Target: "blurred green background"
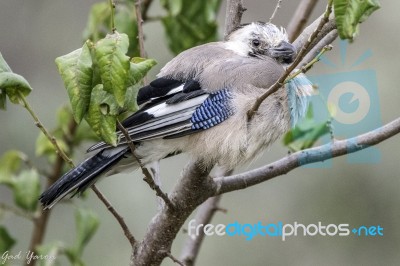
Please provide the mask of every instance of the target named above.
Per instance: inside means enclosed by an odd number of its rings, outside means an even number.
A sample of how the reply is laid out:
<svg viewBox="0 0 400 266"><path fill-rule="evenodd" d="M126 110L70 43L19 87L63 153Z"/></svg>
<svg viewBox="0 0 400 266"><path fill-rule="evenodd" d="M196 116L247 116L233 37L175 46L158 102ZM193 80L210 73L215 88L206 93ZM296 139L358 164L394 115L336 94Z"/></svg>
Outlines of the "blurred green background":
<svg viewBox="0 0 400 266"><path fill-rule="evenodd" d="M228 213L217 213L212 224L233 222L248 223L264 222L303 223L348 223L352 226L368 225L381 225L384 229L384 237L309 237L293 237L284 242L277 238L259 236L248 242L242 237L206 237L198 261L199 265L398 265L400 260L400 193L399 155L400 143L398 136L378 145L382 159L376 164L348 164L345 156L334 160L330 168L299 168L289 173L254 187L224 195L220 206L227 209ZM54 62L55 58L76 49L82 45L82 34L91 5L98 1L58 0L0 0L0 50L13 71L24 76L34 89L28 99L48 129L55 125L55 109L67 102L68 97ZM400 7L400 3L395 1L381 1L382 7L361 26L361 35L348 47L347 62L353 62L369 48L374 55L354 69L349 64L333 69L321 63L314 67L309 75L315 75L356 70L371 69L376 71L379 99L370 99L379 102L382 121L386 123L399 116L400 89L399 84L400 38L396 29L400 21L397 14ZM142 179L141 174L137 172L130 175L120 175L105 179L98 186L125 218L135 236L140 239L156 210L154 193ZM88 201L74 200L76 206L92 208L101 218L101 224L98 231L84 252L84 259L87 265L127 265L130 257L130 247L116 221L93 194L89 193ZM0 155L10 149L18 149L34 157L35 142L38 132L27 112L20 107L9 104L6 112L0 112ZM75 236L74 213L71 205L59 204L52 211L45 242L59 239L71 244ZM159 22L151 22L144 25L146 39L145 44L148 56L157 60L159 64L151 71L150 78L154 78L159 69L173 57L165 42L164 31ZM3 212L1 221L19 241L11 253L28 250L32 225L21 218ZM247 9L242 22L268 20L277 1L244 1ZM161 165L164 190L169 191L178 180L180 171L185 163L185 156L181 156L165 160ZM278 141L264 155L242 171L266 164L287 154L287 149ZM274 23L286 27L299 1L284 1ZM187 234L181 232L174 243L172 253L178 257ZM0 201L12 204L12 195L8 189L0 186ZM225 0L221 7L219 17L221 37L223 31L225 12ZM333 62L340 62L339 48L326 55ZM314 19L324 11L325 1L320 1L312 17ZM150 15L161 13L157 0L150 9ZM86 147L82 147L74 161L83 160ZM44 160L34 159L39 168L45 167ZM167 258L162 265L174 265Z"/></svg>

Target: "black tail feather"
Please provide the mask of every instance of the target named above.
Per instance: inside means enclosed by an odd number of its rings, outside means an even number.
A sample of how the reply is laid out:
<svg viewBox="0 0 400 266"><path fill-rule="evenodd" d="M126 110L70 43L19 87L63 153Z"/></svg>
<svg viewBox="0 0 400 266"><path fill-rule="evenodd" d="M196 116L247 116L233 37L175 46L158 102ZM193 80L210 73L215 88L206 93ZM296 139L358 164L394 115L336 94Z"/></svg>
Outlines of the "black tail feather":
<svg viewBox="0 0 400 266"><path fill-rule="evenodd" d="M83 162L75 168L72 169L60 178L44 192L41 195L39 199L45 209L50 208L56 203L67 195L76 190L76 191L72 196L82 192L96 182L98 178L112 166L118 163L124 156L129 149L126 147L118 147L120 148L105 149L94 155Z"/></svg>

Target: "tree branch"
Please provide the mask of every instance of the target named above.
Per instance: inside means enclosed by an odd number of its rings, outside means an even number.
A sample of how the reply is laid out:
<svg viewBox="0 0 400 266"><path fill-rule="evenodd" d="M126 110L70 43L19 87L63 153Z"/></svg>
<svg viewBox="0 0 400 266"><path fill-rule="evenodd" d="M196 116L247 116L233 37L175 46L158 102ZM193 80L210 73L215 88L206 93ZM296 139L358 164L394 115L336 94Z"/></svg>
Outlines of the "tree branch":
<svg viewBox="0 0 400 266"><path fill-rule="evenodd" d="M204 231L200 231L199 235L194 237L190 236L186 240L181 253L181 259L186 266L190 266L194 265L204 238ZM219 196L212 197L208 199L199 207L195 217L195 221L196 225L201 224L209 224L215 214L218 210L222 210L218 205L220 201L222 196L218 195ZM232 174L233 170L228 171L222 168L217 168L215 175L217 177L228 176Z"/></svg>
<svg viewBox="0 0 400 266"><path fill-rule="evenodd" d="M261 183L278 176L285 174L298 167L304 165L322 161L347 154L356 152L369 147L375 145L400 133L400 118L398 118L393 121L379 128L355 137L334 142L297 152L279 160L257 169L252 170L241 174L227 177L222 177L214 179L215 185L214 187L218 188L215 192L216 195L242 189Z"/></svg>
<svg viewBox="0 0 400 266"><path fill-rule="evenodd" d="M208 199L216 188L213 187L214 183L208 175L213 166L207 166L203 163L194 161L189 163L183 171L180 179L170 196L172 202L176 208L172 210L168 208L164 208L155 215L148 226L147 231L143 239L133 250L131 265L159 265L166 256L166 254L158 251L167 250L171 250L172 243L183 224L196 207Z"/></svg>
<svg viewBox="0 0 400 266"><path fill-rule="evenodd" d="M145 58L146 56L146 54L144 46L144 38L143 27L143 22L141 8L141 1L139 0L135 0L135 12L137 21L138 35L138 41L139 47L140 57Z"/></svg>
<svg viewBox="0 0 400 266"><path fill-rule="evenodd" d="M226 10L225 23L224 40L226 40L229 34L233 31L240 25L242 16L245 11L247 10L243 5L243 0L228 0Z"/></svg>
<svg viewBox="0 0 400 266"><path fill-rule="evenodd" d="M307 23L310 17L312 12L318 1L319 0L302 0L299 4L295 12L286 29L289 37L289 41L292 42L298 37Z"/></svg>
<svg viewBox="0 0 400 266"><path fill-rule="evenodd" d="M181 261L187 266L193 266L199 253L201 245L203 241L205 236L204 231L200 231L198 235L192 237L188 236L183 246L181 254ZM218 205L221 199L222 195L218 195L210 198L201 205L198 210L195 217L195 225L203 224L203 225L211 223L212 218L218 209Z"/></svg>
<svg viewBox="0 0 400 266"><path fill-rule="evenodd" d="M335 29L334 29L325 36L317 43L315 45L307 54L303 59L299 65L300 69L301 68L307 64L315 59L318 55L326 46L331 44L338 36L337 30Z"/></svg>

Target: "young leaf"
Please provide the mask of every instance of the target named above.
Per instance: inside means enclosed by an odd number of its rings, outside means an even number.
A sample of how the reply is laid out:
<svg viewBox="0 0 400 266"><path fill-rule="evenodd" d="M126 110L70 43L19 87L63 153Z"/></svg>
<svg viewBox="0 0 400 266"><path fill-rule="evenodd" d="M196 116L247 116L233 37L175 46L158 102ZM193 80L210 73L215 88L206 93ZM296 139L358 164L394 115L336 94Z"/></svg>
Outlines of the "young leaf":
<svg viewBox="0 0 400 266"><path fill-rule="evenodd" d="M131 86L136 84L143 78L144 78L150 69L158 63L153 59L149 59L137 57L135 57L131 59L130 66L128 82L128 86Z"/></svg>
<svg viewBox="0 0 400 266"><path fill-rule="evenodd" d="M129 38L129 49L128 47L127 55L131 57L136 56L140 54L137 35L138 37L137 21L135 12L131 12L135 8L133 3L127 2L123 4L118 4L116 10L114 19L116 28L119 32L127 34Z"/></svg>
<svg viewBox="0 0 400 266"><path fill-rule="evenodd" d="M162 5L167 9L168 9L172 16L176 16L177 15L181 12L182 8L183 0L161 0L161 5Z"/></svg>
<svg viewBox="0 0 400 266"><path fill-rule="evenodd" d="M312 147L317 140L325 134L329 133L329 129L326 124L326 122L321 123L317 123L313 118L313 110L310 104L307 114L305 118L292 129L286 133L283 140L284 144L292 151L298 151Z"/></svg>
<svg viewBox="0 0 400 266"><path fill-rule="evenodd" d="M83 249L94 235L100 223L98 216L92 211L90 210L81 209L77 209L75 216L76 216L77 237L75 243L75 247L82 253Z"/></svg>
<svg viewBox="0 0 400 266"><path fill-rule="evenodd" d="M137 98L138 90L142 87L138 85L140 84L134 84L136 85L129 86L127 89L127 91L125 97L124 109L121 111L125 111L136 112L139 108L137 104Z"/></svg>
<svg viewBox="0 0 400 266"><path fill-rule="evenodd" d="M0 73L0 90L6 93L8 96L11 102L15 104L19 104L20 102L20 93L21 93L25 96L27 96L32 90L31 86L29 84L24 77L21 76L17 74L10 72L4 72Z"/></svg>
<svg viewBox="0 0 400 266"><path fill-rule="evenodd" d="M115 101L114 97L109 93L103 89L103 85L99 84L93 88L88 112L85 118L88 123L91 127L97 136L98 136L106 142L112 145L116 145L117 138L115 133L116 127L116 116L118 113L118 105Z"/></svg>
<svg viewBox="0 0 400 266"><path fill-rule="evenodd" d="M5 252L9 251L16 242L9 234L6 228L0 225L0 254L2 254L2 256Z"/></svg>
<svg viewBox="0 0 400 266"><path fill-rule="evenodd" d="M75 215L77 236L75 242L74 246L66 249L65 253L70 261L74 265L85 265L81 259L84 248L93 236L98 228L100 222L96 214L89 210L81 209L77 209Z"/></svg>
<svg viewBox="0 0 400 266"><path fill-rule="evenodd" d="M92 63L90 51L86 42L82 48L76 50L66 55L57 58L55 61L68 93L70 100L74 116L76 122L80 123L88 109L90 100L90 95L92 87L92 76L93 72L92 67Z"/></svg>
<svg viewBox="0 0 400 266"><path fill-rule="evenodd" d="M63 248L63 244L60 242L55 242L47 244L36 247L36 251L39 255L44 256L42 257L47 256L46 259L36 260L39 264L39 266L49 266L58 265L57 262L57 258Z"/></svg>
<svg viewBox="0 0 400 266"><path fill-rule="evenodd" d="M0 54L0 73L5 72L12 72L11 68L9 67L7 63L3 57L1 53Z"/></svg>
<svg viewBox="0 0 400 266"><path fill-rule="evenodd" d="M40 186L39 175L37 171L33 170L27 170L20 173L18 177L14 178L13 179L12 185L14 193L14 199L16 204L20 207L24 209L24 210L35 211L38 202L38 198L40 194Z"/></svg>
<svg viewBox="0 0 400 266"><path fill-rule="evenodd" d="M380 3L376 0L333 0L335 17L338 29L339 35L341 39L347 39L352 40L358 32L359 24L363 22L367 18L376 10L380 8Z"/></svg>
<svg viewBox="0 0 400 266"><path fill-rule="evenodd" d="M107 29L109 29L111 12L110 5L106 2L101 2L92 5L91 9L89 14L87 23L83 33L84 40L91 39L89 40L96 41L102 38L104 38L107 33Z"/></svg>
<svg viewBox="0 0 400 266"><path fill-rule="evenodd" d="M100 75L105 91L113 94L119 106L123 107L125 94L127 89L126 84L130 67L129 58L126 54L128 50L129 42L128 36L125 34L120 34L116 32L113 34L109 34L103 39L97 42L95 46L95 56L99 69Z"/></svg>
<svg viewBox="0 0 400 266"><path fill-rule="evenodd" d="M9 183L13 175L19 170L21 166L21 162L26 161L27 159L27 155L19 151L15 150L8 150L0 159L0 183Z"/></svg>
<svg viewBox="0 0 400 266"><path fill-rule="evenodd" d="M133 1L122 1L118 3L115 9L114 22L115 20L115 26L118 31L127 34L129 37L129 48L127 54L130 56L134 56L139 54L139 48L137 44L137 25L135 13L131 11L134 10L134 5ZM111 14L111 10L108 2L101 2L93 5L91 9L85 29L83 35L85 40L89 39L95 42L105 37L108 32L110 28Z"/></svg>
<svg viewBox="0 0 400 266"><path fill-rule="evenodd" d="M200 1L182 0L178 3L170 4L175 1L166 0L162 1L163 7L168 10L168 15L163 18L162 22L164 26L170 49L176 54L191 47L215 40L217 39L217 29L216 16L220 6L221 0L208 0Z"/></svg>

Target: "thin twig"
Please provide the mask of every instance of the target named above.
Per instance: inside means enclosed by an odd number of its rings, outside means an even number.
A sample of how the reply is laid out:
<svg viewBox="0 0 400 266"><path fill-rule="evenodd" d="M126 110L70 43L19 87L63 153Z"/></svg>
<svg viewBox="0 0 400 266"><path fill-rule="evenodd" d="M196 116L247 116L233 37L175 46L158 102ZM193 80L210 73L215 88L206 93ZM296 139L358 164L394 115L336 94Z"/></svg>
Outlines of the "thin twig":
<svg viewBox="0 0 400 266"><path fill-rule="evenodd" d="M30 114L34 120L35 124L44 134L49 140L51 142L55 149L57 154L66 162L72 167L74 167L72 160L69 158L59 145L54 136L51 135L43 125L30 105L27 101L24 95L20 92L19 91L19 96L23 106Z"/></svg>
<svg viewBox="0 0 400 266"><path fill-rule="evenodd" d="M51 176L48 180L47 187L50 187L57 179L61 175L64 162L68 163L71 168L74 168L75 166L72 161L65 153L60 147L55 137L50 135L50 134L40 121L36 114L31 107L22 93L19 94L20 98L24 107L31 115L35 122L35 125L41 130L54 146L58 155L57 159L55 163L53 174ZM34 219L34 228L33 232L30 246L30 250L35 250L37 246L41 244L43 240L46 229L49 216L51 212L50 209L46 211L42 211L40 216ZM111 204L108 202L107 208L114 216L119 222L119 217L122 217L115 211L114 207L110 209ZM73 135L77 127L76 123L72 120L69 127L70 135ZM127 228L122 227L122 228L127 236L127 232L132 235ZM99 192L96 187L92 188L95 192L98 197L99 195L96 191ZM72 146L71 142L67 140L67 136L64 136L68 143L68 146ZM131 239L127 239L131 242ZM102 198L99 197L103 202Z"/></svg>
<svg viewBox="0 0 400 266"><path fill-rule="evenodd" d="M295 12L286 29L289 37L289 41L292 42L299 36L306 24L310 17L312 12L316 5L318 1L319 0L302 0L299 4Z"/></svg>
<svg viewBox="0 0 400 266"><path fill-rule="evenodd" d="M168 257L175 263L181 266L188 266L182 262L172 255L170 251L160 250L162 251L158 252L166 256L167 257Z"/></svg>
<svg viewBox="0 0 400 266"><path fill-rule="evenodd" d="M143 22L141 8L141 1L139 0L135 0L135 12L137 21L138 35L138 41L139 47L140 57L145 58L146 56L146 54L144 44L144 43Z"/></svg>
<svg viewBox="0 0 400 266"><path fill-rule="evenodd" d="M281 6L280 7L282 0L278 0L274 10L270 18L269 19L269 23L271 23L277 13L278 10Z"/></svg>
<svg viewBox="0 0 400 266"><path fill-rule="evenodd" d="M322 48L322 49L313 59L306 64L300 68L292 74L289 75L284 82L285 84L289 82L289 81L297 76L301 73L305 73L311 69L315 63L319 62L321 58L322 55L326 52L332 50L332 46L331 45L327 45Z"/></svg>
<svg viewBox="0 0 400 266"><path fill-rule="evenodd" d="M113 33L116 31L114 18L115 8L115 4L113 0L109 0L109 4L111 11L111 29Z"/></svg>
<svg viewBox="0 0 400 266"><path fill-rule="evenodd" d="M297 55L293 63L289 66L281 77L262 95L258 98L256 100L254 104L247 114L249 122L256 113L262 103L267 97L275 92L283 86L286 79L296 67L300 63L304 57L310 45L316 37L322 28L328 21L330 15L332 11L332 4L333 0L329 0L326 10L318 25L316 29L311 35L300 51Z"/></svg>
<svg viewBox="0 0 400 266"><path fill-rule="evenodd" d="M326 45L331 45L333 42L338 36L337 30L334 30L330 32L323 38L311 49L310 50L298 66L301 67L302 67L312 61Z"/></svg>
<svg viewBox="0 0 400 266"><path fill-rule="evenodd" d="M122 216L118 213L112 205L102 193L98 189L95 185L92 185L92 189L96 195L103 203L116 219L120 225L126 237L130 243L133 248L136 243L136 240L130 231Z"/></svg>
<svg viewBox="0 0 400 266"><path fill-rule="evenodd" d="M135 11L137 23L138 34L137 39L138 37L139 51L140 57L144 58L148 57L147 56L144 45L144 39L143 26L143 22L141 8L141 0L135 0ZM143 81L144 85L147 85L148 83L147 76L144 76Z"/></svg>
<svg viewBox="0 0 400 266"><path fill-rule="evenodd" d="M148 169L144 166L140 160L136 155L135 150L135 146L129 134L122 124L118 120L117 122L117 126L118 128L122 133L127 141L127 143L129 147L133 157L138 163L141 169L144 176L143 180L156 192L156 195L162 198L166 204L171 210L175 209L175 207L171 201L170 200L167 194L163 192L159 186L155 183Z"/></svg>
<svg viewBox="0 0 400 266"><path fill-rule="evenodd" d="M33 227L29 250L36 251L36 247L42 244L46 231L49 218L51 213L51 209L47 209L49 210L43 211L43 210L38 212L38 216L35 217L34 222L34 227ZM48 188L61 176L63 167L67 161L61 156L57 156L56 160L53 166L52 173L48 177L46 184L46 188ZM68 125L68 134L73 135L76 131L77 125L72 118ZM66 141L68 147L72 150L72 143L66 140L65 134L63 137ZM32 260L29 265L32 266L36 265L37 260ZM26 265L28 265L28 261L26 261ZM72 166L73 164L71 160Z"/></svg>

